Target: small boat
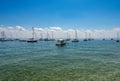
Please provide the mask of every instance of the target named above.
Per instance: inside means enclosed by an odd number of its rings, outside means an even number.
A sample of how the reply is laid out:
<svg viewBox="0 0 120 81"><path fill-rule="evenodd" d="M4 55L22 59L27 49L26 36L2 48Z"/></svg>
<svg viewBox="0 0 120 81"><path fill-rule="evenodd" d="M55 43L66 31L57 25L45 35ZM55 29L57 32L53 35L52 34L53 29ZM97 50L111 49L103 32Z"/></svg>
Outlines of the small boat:
<svg viewBox="0 0 120 81"><path fill-rule="evenodd" d="M50 41L49 34L49 32L47 30L46 37L45 39L44 37L44 41Z"/></svg>
<svg viewBox="0 0 120 81"><path fill-rule="evenodd" d="M27 40L21 39L23 40L18 40L21 42L27 42Z"/></svg>
<svg viewBox="0 0 120 81"><path fill-rule="evenodd" d="M42 37L41 39L40 37L39 41L43 41Z"/></svg>
<svg viewBox="0 0 120 81"><path fill-rule="evenodd" d="M26 41L29 42L36 42L38 41L33 38L30 39Z"/></svg>
<svg viewBox="0 0 120 81"><path fill-rule="evenodd" d="M94 38L90 39L93 40L94 40Z"/></svg>
<svg viewBox="0 0 120 81"><path fill-rule="evenodd" d="M29 40L26 41L28 42L32 42L30 43L34 42L37 42L37 39L36 41L34 37L35 37L34 27L33 29L32 27L33 34L33 38L29 39Z"/></svg>
<svg viewBox="0 0 120 81"><path fill-rule="evenodd" d="M55 39L50 39L50 41L55 41Z"/></svg>
<svg viewBox="0 0 120 81"><path fill-rule="evenodd" d="M60 39L58 40L57 40L56 44L57 46L61 46L66 45L66 44L65 40L61 39Z"/></svg>
<svg viewBox="0 0 120 81"><path fill-rule="evenodd" d="M86 39L82 40L85 41L89 41Z"/></svg>
<svg viewBox="0 0 120 81"><path fill-rule="evenodd" d="M67 41L70 41L69 37L68 39L64 39Z"/></svg>
<svg viewBox="0 0 120 81"><path fill-rule="evenodd" d="M47 30L47 34L45 39L43 40L46 41L55 41L54 37L53 36L53 30L51 33L51 37L50 39L50 35L48 31Z"/></svg>
<svg viewBox="0 0 120 81"><path fill-rule="evenodd" d="M75 38L71 41L74 42L79 42L79 40L77 38L77 30L75 30Z"/></svg>
<svg viewBox="0 0 120 81"><path fill-rule="evenodd" d="M114 40L112 37L111 40Z"/></svg>
<svg viewBox="0 0 120 81"><path fill-rule="evenodd" d="M6 41L2 38L0 38L0 40L1 42Z"/></svg>
<svg viewBox="0 0 120 81"><path fill-rule="evenodd" d="M45 37L44 41L50 41L50 39L46 38Z"/></svg>
<svg viewBox="0 0 120 81"><path fill-rule="evenodd" d="M86 41L84 42L88 41L87 36L87 32L85 32L85 39L82 41Z"/></svg>
<svg viewBox="0 0 120 81"><path fill-rule="evenodd" d="M116 40L116 42L120 42L119 40Z"/></svg>
<svg viewBox="0 0 120 81"><path fill-rule="evenodd" d="M2 30L1 35L0 41L2 42L6 41L6 37L5 39L6 36L4 30L3 32Z"/></svg>
<svg viewBox="0 0 120 81"><path fill-rule="evenodd" d="M119 33L117 31L117 38L116 42L120 42L119 37Z"/></svg>
<svg viewBox="0 0 120 81"><path fill-rule="evenodd" d="M52 30L51 34L53 35L51 36L52 38L48 40L53 41L55 41L53 34L54 32Z"/></svg>
<svg viewBox="0 0 120 81"><path fill-rule="evenodd" d="M93 40L89 38L88 41L89 41Z"/></svg>
<svg viewBox="0 0 120 81"><path fill-rule="evenodd" d="M88 41L89 41L93 40L91 38L91 33L89 33L89 36Z"/></svg>
<svg viewBox="0 0 120 81"><path fill-rule="evenodd" d="M79 40L77 39L73 39L72 42L79 42Z"/></svg>
<svg viewBox="0 0 120 81"><path fill-rule="evenodd" d="M67 31L67 39L66 37L65 41L70 41L70 35Z"/></svg>
<svg viewBox="0 0 120 81"><path fill-rule="evenodd" d="M105 38L101 39L104 40L105 40Z"/></svg>

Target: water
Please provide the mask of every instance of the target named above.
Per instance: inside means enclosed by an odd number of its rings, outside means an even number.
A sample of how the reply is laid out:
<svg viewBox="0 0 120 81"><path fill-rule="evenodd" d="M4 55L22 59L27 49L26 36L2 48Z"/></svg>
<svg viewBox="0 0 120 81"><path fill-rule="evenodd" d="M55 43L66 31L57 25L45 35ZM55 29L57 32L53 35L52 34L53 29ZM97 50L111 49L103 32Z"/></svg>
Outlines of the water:
<svg viewBox="0 0 120 81"><path fill-rule="evenodd" d="M0 81L119 81L120 79L120 43L116 43L115 41L107 40L104 41L100 40L93 40L95 41L91 41L85 42L81 41L78 43L72 43L71 41L67 42L66 46L62 46L62 47L55 46L55 42L53 41L40 41L37 43L31 43L15 41L4 42L0 42Z"/></svg>

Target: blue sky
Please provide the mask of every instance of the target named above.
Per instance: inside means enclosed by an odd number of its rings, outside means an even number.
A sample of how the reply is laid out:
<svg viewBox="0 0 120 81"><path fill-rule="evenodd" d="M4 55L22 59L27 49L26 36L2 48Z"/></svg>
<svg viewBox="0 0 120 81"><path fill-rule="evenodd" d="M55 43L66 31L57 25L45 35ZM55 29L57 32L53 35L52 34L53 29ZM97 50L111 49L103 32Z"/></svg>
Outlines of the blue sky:
<svg viewBox="0 0 120 81"><path fill-rule="evenodd" d="M110 29L116 27L120 27L120 0L0 0L0 23L1 25L10 26L14 26L18 25L23 26L27 28L36 27L45 27L58 26L66 29L70 28L87 29Z"/></svg>

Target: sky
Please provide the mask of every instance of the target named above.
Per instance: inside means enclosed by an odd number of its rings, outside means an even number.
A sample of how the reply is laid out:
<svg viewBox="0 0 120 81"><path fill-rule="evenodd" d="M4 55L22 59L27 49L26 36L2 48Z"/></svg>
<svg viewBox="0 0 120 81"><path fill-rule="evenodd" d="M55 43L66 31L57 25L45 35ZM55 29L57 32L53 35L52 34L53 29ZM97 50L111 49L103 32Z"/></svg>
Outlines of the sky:
<svg viewBox="0 0 120 81"><path fill-rule="evenodd" d="M1 27L16 26L21 26L28 29L34 27L46 28L53 27L60 27L63 29L92 29L104 29L108 30L110 29L119 28L120 26L120 0L0 0L0 23Z"/></svg>

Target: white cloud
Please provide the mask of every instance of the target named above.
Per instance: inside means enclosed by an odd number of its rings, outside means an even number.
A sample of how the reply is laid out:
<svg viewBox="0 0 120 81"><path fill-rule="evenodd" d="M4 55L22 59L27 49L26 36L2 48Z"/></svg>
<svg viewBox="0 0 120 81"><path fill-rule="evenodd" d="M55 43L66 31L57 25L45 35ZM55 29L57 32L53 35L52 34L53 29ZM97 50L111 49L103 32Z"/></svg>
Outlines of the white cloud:
<svg viewBox="0 0 120 81"><path fill-rule="evenodd" d="M60 27L51 27L47 28L48 27L44 28L35 28L36 36L38 38L42 37L41 36L42 33L43 38L45 38L48 31L48 33L50 38L52 37L52 33L53 33L53 37L56 38L66 38L68 33L70 37L70 38L74 38L75 34L75 30L73 29L66 29L68 30L63 29ZM90 34L91 36L91 38L116 38L116 33L119 32L120 34L120 28L112 28L114 29L105 30L107 29L97 30L98 29L91 30L87 29L87 30L80 29L80 30L77 29L78 38L82 39L85 38L85 32L87 32L87 34L88 38ZM5 31L6 35L6 37L11 38L9 37L14 38L31 38L32 36L32 30L26 29L25 28L21 26L17 26L13 27L14 26L9 26L7 27L0 27L0 32L3 31ZM1 34L0 36L1 38Z"/></svg>
<svg viewBox="0 0 120 81"><path fill-rule="evenodd" d="M44 31L44 29L42 28L33 28L37 31Z"/></svg>
<svg viewBox="0 0 120 81"><path fill-rule="evenodd" d="M120 32L120 28L114 28L113 30L117 32Z"/></svg>
<svg viewBox="0 0 120 81"><path fill-rule="evenodd" d="M26 29L24 27L20 26L16 26L16 29L21 31L25 31Z"/></svg>
<svg viewBox="0 0 120 81"><path fill-rule="evenodd" d="M11 26L9 26L8 29L10 30L15 29Z"/></svg>
<svg viewBox="0 0 120 81"><path fill-rule="evenodd" d="M63 29L60 27L50 27L51 30L61 31Z"/></svg>

